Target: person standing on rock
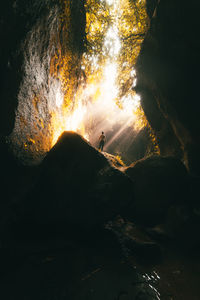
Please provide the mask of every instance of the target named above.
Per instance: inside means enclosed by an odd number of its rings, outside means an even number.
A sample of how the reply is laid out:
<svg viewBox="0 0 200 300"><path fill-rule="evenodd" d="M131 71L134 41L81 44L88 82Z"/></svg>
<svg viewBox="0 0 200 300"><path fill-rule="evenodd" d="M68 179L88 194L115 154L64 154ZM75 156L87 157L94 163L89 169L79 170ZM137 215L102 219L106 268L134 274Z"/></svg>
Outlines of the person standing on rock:
<svg viewBox="0 0 200 300"><path fill-rule="evenodd" d="M104 146L105 142L105 136L103 130L102 133L99 138L99 150L102 151L103 151Z"/></svg>

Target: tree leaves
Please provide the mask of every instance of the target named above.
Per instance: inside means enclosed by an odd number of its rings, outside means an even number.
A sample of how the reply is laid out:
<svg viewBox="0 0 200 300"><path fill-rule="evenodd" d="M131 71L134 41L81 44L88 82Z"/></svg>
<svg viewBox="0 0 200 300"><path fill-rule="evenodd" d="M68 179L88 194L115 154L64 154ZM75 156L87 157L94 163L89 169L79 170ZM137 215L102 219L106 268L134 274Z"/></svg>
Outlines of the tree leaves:
<svg viewBox="0 0 200 300"><path fill-rule="evenodd" d="M137 0L124 0L120 2L120 7L121 15L118 23L121 43L121 52L118 60L119 70L118 83L120 87L120 97L131 92L132 87L131 82L131 72L133 69L140 51L141 45L147 31L148 27L148 17L146 11L146 5L145 1ZM132 83L134 79L132 76Z"/></svg>

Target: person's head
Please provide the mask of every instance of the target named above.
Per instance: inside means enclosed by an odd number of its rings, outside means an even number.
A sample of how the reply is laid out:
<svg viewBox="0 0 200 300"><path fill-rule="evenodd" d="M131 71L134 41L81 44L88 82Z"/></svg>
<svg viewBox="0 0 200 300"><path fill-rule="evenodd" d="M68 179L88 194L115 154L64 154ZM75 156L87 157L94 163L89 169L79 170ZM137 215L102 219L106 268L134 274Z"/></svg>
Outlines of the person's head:
<svg viewBox="0 0 200 300"><path fill-rule="evenodd" d="M103 130L102 133L103 134L104 134Z"/></svg>

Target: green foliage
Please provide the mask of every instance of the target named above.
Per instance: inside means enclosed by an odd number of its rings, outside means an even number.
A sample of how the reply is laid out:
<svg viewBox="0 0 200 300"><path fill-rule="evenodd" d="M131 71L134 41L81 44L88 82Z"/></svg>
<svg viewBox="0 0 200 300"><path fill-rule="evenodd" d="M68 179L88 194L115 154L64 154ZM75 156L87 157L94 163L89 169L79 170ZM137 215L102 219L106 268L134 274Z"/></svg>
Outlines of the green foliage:
<svg viewBox="0 0 200 300"><path fill-rule="evenodd" d="M118 66L118 72L117 85L119 89L118 97L116 100L119 104L121 98L130 94L133 94L133 83L135 79L135 75L133 72L134 66L140 51L141 45L147 31L149 20L146 11L146 0L116 0L114 5L109 6L106 1L96 0L85 0L86 22L86 52L83 57L83 68L88 82L92 81L93 82L98 81L102 75L102 71L107 60L109 59L116 62ZM104 44L106 34L111 27L117 28L121 46L119 54L115 57L109 57L109 46L107 49Z"/></svg>
<svg viewBox="0 0 200 300"><path fill-rule="evenodd" d="M118 80L118 84L120 88L119 98L130 93L132 89L135 77L132 73L135 64L141 48L141 44L145 36L146 32L148 28L148 19L146 11L146 6L145 1L133 0L124 0L120 2L120 8L121 14L118 23L119 32L120 36L121 44L121 49L120 54L118 59L119 73Z"/></svg>
<svg viewBox="0 0 200 300"><path fill-rule="evenodd" d="M82 64L82 68L84 71L84 75L87 83L97 83L102 76L102 71L106 61L107 57L103 51L103 47L105 35L111 23L111 19L106 1L94 0L85 0L86 24L86 41L85 43L86 47L86 51L83 56Z"/></svg>

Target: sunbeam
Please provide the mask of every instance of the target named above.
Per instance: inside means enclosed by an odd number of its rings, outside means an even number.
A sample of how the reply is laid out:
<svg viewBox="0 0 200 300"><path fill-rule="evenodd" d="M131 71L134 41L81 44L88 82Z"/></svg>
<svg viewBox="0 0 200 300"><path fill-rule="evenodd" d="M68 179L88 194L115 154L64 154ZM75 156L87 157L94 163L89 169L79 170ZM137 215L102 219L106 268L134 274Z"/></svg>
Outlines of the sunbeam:
<svg viewBox="0 0 200 300"><path fill-rule="evenodd" d="M106 131L113 132L113 136L106 144L107 148L117 139L127 127L132 127L133 129L137 119L136 112L140 104L140 96L131 91L129 94L122 96L119 100L119 88L117 80L119 72L119 63L118 59L120 55L122 47L119 33L121 13L120 8L120 2L113 0L107 0L107 4L109 5L109 14L111 15L112 21L104 36L102 48L102 53L104 60L103 68L99 65L98 54L93 54L88 57L88 62L93 70L101 68L101 76L99 80L95 82L88 82L84 88L80 86L75 96L75 100L74 104L69 111L61 110L62 117L54 123L54 136L52 144L54 144L63 130L72 130L81 134L90 141L93 145L97 145L98 137L101 131L108 132ZM136 86L136 73L134 68L131 68L129 76L132 81L132 87ZM56 99L56 104L59 110L61 108L63 96L58 92ZM82 71L86 69L88 65L82 65ZM123 66L127 66L126 61Z"/></svg>
<svg viewBox="0 0 200 300"><path fill-rule="evenodd" d="M136 83L136 74L134 68L143 38L134 39L134 34L143 36L146 29L147 17L144 1L136 0L133 6L129 0L109 0L105 1L87 0L85 4L85 20L84 35L80 37L83 46L85 40L85 46L81 49L73 49L76 44L72 45L73 33L70 16L71 10L69 1L63 1L64 9L62 17L58 21L64 26L62 40L45 58L49 64L45 65L38 54L39 40L35 41L35 37L31 35L28 45L28 50L25 60L26 81L21 87L18 95L19 103L16 113L15 127L10 137L17 156L23 150L23 159L30 158L40 161L57 141L63 131L76 131L87 139L93 146L97 146L98 137L102 130L108 135L106 141L108 145L118 143L119 138L122 142L123 128L131 128L125 133L130 135L136 130L141 129L144 124L138 121L138 112L142 114L140 107L140 99L134 90Z"/></svg>

